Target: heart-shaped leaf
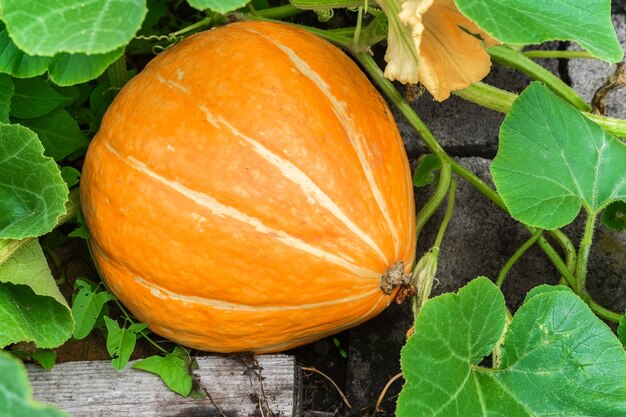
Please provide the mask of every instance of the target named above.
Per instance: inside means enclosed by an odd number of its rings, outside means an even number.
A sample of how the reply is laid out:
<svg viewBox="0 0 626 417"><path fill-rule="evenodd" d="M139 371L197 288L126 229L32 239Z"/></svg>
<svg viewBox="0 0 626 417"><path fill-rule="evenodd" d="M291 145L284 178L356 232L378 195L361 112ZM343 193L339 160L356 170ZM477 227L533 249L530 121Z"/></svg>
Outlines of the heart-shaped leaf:
<svg viewBox="0 0 626 417"><path fill-rule="evenodd" d="M92 284L81 279L77 279L75 283L75 288L79 290L74 298L72 306L72 312L76 323L73 334L73 337L77 339L83 339L91 332L102 310L102 308L107 302L115 299L115 297L107 291L97 291Z"/></svg>
<svg viewBox="0 0 626 417"><path fill-rule="evenodd" d="M542 83L534 82L515 100L500 129L499 150L491 166L494 182L512 217L528 225L546 229L559 228L573 221L582 206L595 215L612 201L626 201L626 177L623 170L626 165L626 145L591 121L551 92Z"/></svg>
<svg viewBox="0 0 626 417"><path fill-rule="evenodd" d="M107 330L107 349L109 354L112 358L112 364L115 369L120 370L124 369L129 360L131 355L134 350L137 338L137 333L147 328L147 325L142 323L134 323L127 327L120 327L118 322L104 315L104 319Z"/></svg>
<svg viewBox="0 0 626 417"><path fill-rule="evenodd" d="M492 282L485 278L478 278L455 294L445 294L430 300L421 308L415 323L415 332L403 349L401 363L406 383L400 395L396 412L399 417L442 416L451 417L496 416L533 417L544 416L626 416L626 353L608 326L598 319L582 300L567 288L544 286L530 293L508 327L501 347L501 364L497 369L480 367L481 360L493 350L504 329L506 311L502 294Z"/></svg>
<svg viewBox="0 0 626 417"><path fill-rule="evenodd" d="M184 396L188 396L191 392L193 381L190 371L191 360L188 353L182 348L177 345L172 352L164 356L155 355L135 362L132 367L153 373L159 375L168 387L175 392Z"/></svg>

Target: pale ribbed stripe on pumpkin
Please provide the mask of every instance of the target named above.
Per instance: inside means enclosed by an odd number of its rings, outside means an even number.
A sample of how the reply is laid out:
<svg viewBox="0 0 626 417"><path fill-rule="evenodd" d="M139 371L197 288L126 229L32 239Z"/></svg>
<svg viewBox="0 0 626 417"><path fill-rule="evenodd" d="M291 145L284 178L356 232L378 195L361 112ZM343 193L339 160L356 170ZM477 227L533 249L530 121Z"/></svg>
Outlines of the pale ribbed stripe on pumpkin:
<svg viewBox="0 0 626 417"><path fill-rule="evenodd" d="M210 110L203 104L198 104L198 108L206 115L208 122L218 129L226 127L230 132L244 141L243 145L251 145L253 150L275 167L289 180L298 185L307 197L316 202L326 209L344 224L350 231L354 233L369 246L373 249L377 256L385 263L389 263L382 251L371 238L355 224L349 218L315 182L291 162L284 159L269 150L259 142L243 134L220 116L212 114ZM162 83L190 95L190 91L185 87L175 81L166 79L157 74L157 79ZM386 213L386 220L394 237L394 246L397 258L398 254L397 233L387 212L381 207L381 212ZM368 181L373 180L370 168L365 161L363 165ZM319 87L327 96L331 96L326 85L325 89ZM377 200L379 206L383 205L386 211L386 204ZM310 78L315 81L320 77ZM342 121L346 118L337 116ZM380 190L376 189L381 199ZM330 100L335 103L337 99ZM361 148L359 155L363 153Z"/></svg>
<svg viewBox="0 0 626 417"><path fill-rule="evenodd" d="M191 303L200 304L211 307L224 310L263 311L286 311L321 308L343 303L347 303L363 299L380 292L380 288L375 288L369 292L359 294L358 296L342 298L330 301L317 303L293 305L269 306L252 306L244 304L228 302L202 297L182 295L152 283L140 277L135 277L135 282L143 286L150 291L152 295L166 300L173 299L185 303Z"/></svg>
<svg viewBox="0 0 626 417"><path fill-rule="evenodd" d="M300 239L294 237L283 231L270 228L265 225L259 220L243 213L234 208L222 204L210 196L188 188L178 182L169 180L155 173L144 163L130 156L123 156L108 143L105 144L106 149L121 160L136 170L143 173L167 186L198 204L209 209L214 214L218 216L227 216L249 225L259 232L265 234L275 236L277 240L289 246L308 253L323 259L331 263L342 267L361 277L376 279L380 279L380 273L353 265L340 257L308 244Z"/></svg>
<svg viewBox="0 0 626 417"><path fill-rule="evenodd" d="M305 76L310 79L329 100L331 102L337 117L344 128L348 133L348 137L354 147L359 159L364 173L370 186L377 204L386 221L392 236L394 244L395 256L399 257L399 236L398 231L392 220L386 203L375 179L366 157L361 142L365 140L355 129L346 111L345 104L339 101L331 92L329 86L320 75L316 72L290 48L275 40L255 30L249 29L245 30L258 35L269 41L285 53L299 71Z"/></svg>

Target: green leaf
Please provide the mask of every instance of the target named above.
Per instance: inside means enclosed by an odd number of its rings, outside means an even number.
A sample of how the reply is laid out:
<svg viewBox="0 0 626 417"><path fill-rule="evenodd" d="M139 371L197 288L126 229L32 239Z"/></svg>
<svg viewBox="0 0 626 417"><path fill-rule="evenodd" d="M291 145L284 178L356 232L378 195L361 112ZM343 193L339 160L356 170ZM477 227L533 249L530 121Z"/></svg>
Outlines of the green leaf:
<svg viewBox="0 0 626 417"><path fill-rule="evenodd" d="M68 190L56 165L50 158L42 157L43 147L34 134L27 129L17 125L0 125L0 199L3 203L0 207L0 237L19 239L43 234L49 231L56 225L58 217L66 212L64 204L67 200Z"/></svg>
<svg viewBox="0 0 626 417"><path fill-rule="evenodd" d="M51 59L50 57L32 56L26 54L22 51L18 49L10 38L4 24L0 21L0 72L6 73L18 78L31 78L43 74L47 69Z"/></svg>
<svg viewBox="0 0 626 417"><path fill-rule="evenodd" d="M165 356L160 356L156 355L138 361L133 364L133 368L139 369L153 373L160 376L167 386L173 391L181 395L186 397L190 395L192 388L193 382L190 370L191 360L188 353L182 348L177 346L173 351Z"/></svg>
<svg viewBox="0 0 626 417"><path fill-rule="evenodd" d="M107 349L109 354L112 358L112 364L115 369L120 370L126 366L135 347L137 337L137 333L141 331L147 327L147 325L142 323L133 323L127 328L120 328L118 322L106 316L104 318L107 329Z"/></svg>
<svg viewBox="0 0 626 417"><path fill-rule="evenodd" d="M65 213L65 204L68 199L69 189L61 177L59 169L52 159L43 156L44 149L41 143L33 132L26 128L18 125L8 125L0 124L0 202L0 239L21 239L27 237L39 236L50 231L56 226L58 217Z"/></svg>
<svg viewBox="0 0 626 417"><path fill-rule="evenodd" d="M29 384L27 374L25 369L21 362L16 359L6 352L0 351L0 417L68 417L66 414L54 407L49 407L35 401L32 397L32 390Z"/></svg>
<svg viewBox="0 0 626 417"><path fill-rule="evenodd" d="M59 346L68 340L73 330L74 324L69 307L60 292L53 278L42 250L37 241L33 240L21 248L0 267L0 348L12 343L24 341L31 341L41 348L51 348Z"/></svg>
<svg viewBox="0 0 626 417"><path fill-rule="evenodd" d="M104 304L115 299L115 297L107 291L97 291L97 288L94 289L91 283L81 279L77 279L75 283L75 289L78 289L78 293L74 298L72 306L72 313L76 323L73 334L74 339L82 339L89 335L102 311Z"/></svg>
<svg viewBox="0 0 626 417"><path fill-rule="evenodd" d="M71 98L64 96L53 88L45 79L38 77L39 78L21 79L14 79L15 91L11 101L11 116L17 118L23 119L40 117L56 109L61 106L71 102Z"/></svg>
<svg viewBox="0 0 626 417"><path fill-rule="evenodd" d="M0 74L0 123L9 123L9 116L11 105L11 98L14 93L14 85L11 79L8 75Z"/></svg>
<svg viewBox="0 0 626 417"><path fill-rule="evenodd" d="M601 218L602 223L611 229L617 232L620 232L626 229L626 203L622 201L617 201L608 205L604 211Z"/></svg>
<svg viewBox="0 0 626 417"><path fill-rule="evenodd" d="M67 86L86 82L94 79L103 74L107 67L124 54L124 48L122 47L107 53L94 55L80 54L69 54L65 53L55 56L52 61L48 70L51 80L56 84L60 86Z"/></svg>
<svg viewBox="0 0 626 417"><path fill-rule="evenodd" d="M62 52L75 53L98 54L110 52L129 43L139 29L147 11L145 0L30 0L26 2L22 0L0 0L1 16L13 41L23 51L30 55L52 56Z"/></svg>
<svg viewBox="0 0 626 417"><path fill-rule="evenodd" d="M69 188L77 184L78 184L81 172L74 168L69 166L61 167L61 176Z"/></svg>
<svg viewBox="0 0 626 417"><path fill-rule="evenodd" d="M29 119L15 120L15 122L27 127L37 134L45 149L44 154L52 158L56 161L61 160L79 149L87 147L89 143L87 139L74 118L65 109L59 108L42 116Z"/></svg>
<svg viewBox="0 0 626 417"><path fill-rule="evenodd" d="M513 217L526 224L545 229L559 228L573 221L583 205L589 212L597 214L604 206L613 201L626 201L626 179L623 169L626 164L626 145L591 121L551 92L542 83L534 82L515 100L501 127L499 149L491 168L496 187Z"/></svg>
<svg viewBox="0 0 626 417"><path fill-rule="evenodd" d="M561 287L543 287L532 292L509 324L501 349L501 365L498 369L484 368L478 365L494 348L504 329L506 312L503 295L491 281L483 277L474 280L456 294L445 294L425 302L415 322L415 332L401 352L402 371L406 381L399 398L396 413L398 417L439 416L453 417L496 416L534 417L539 416L626 416L626 354L609 328L572 292Z"/></svg>
<svg viewBox="0 0 626 417"><path fill-rule="evenodd" d="M587 0L583 3L564 0L555 0L548 2L541 0L455 0L460 11L493 37L504 43L515 44L537 44L551 40L568 40L575 41L596 57L612 62L619 62L624 55L611 21L611 2L607 0Z"/></svg>
<svg viewBox="0 0 626 417"><path fill-rule="evenodd" d="M29 355L35 360L45 369L49 370L53 368L56 362L56 352L48 349L39 350Z"/></svg>
<svg viewBox="0 0 626 417"><path fill-rule="evenodd" d="M441 160L436 155L432 154L427 154L419 157L418 164L414 172L413 178L413 182L415 187L422 187L432 183L435 178L435 171L441 169Z"/></svg>
<svg viewBox="0 0 626 417"><path fill-rule="evenodd" d="M209 9L213 11L218 13L223 14L229 13L238 9L246 5L251 0L187 0L190 6L198 10L202 10Z"/></svg>

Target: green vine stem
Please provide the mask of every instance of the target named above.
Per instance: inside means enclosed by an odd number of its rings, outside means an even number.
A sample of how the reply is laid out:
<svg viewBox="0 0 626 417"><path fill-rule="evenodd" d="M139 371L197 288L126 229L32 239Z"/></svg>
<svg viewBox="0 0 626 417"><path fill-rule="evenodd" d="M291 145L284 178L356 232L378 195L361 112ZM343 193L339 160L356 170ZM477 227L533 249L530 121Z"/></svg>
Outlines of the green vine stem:
<svg viewBox="0 0 626 417"><path fill-rule="evenodd" d="M544 231L541 229L537 229L528 240L521 245L518 249L508 260L505 264L500 273L497 279L496 284L500 289L509 271L513 266L533 244L535 244Z"/></svg>
<svg viewBox="0 0 626 417"><path fill-rule="evenodd" d="M127 81L127 76L126 57L123 52L122 56L115 61L107 68L106 72L109 83L111 87L117 90L121 89L125 85Z"/></svg>
<svg viewBox="0 0 626 417"><path fill-rule="evenodd" d="M569 59L593 59L597 60L598 58L592 55L587 51L572 51L550 50L530 50L521 53L528 58L546 58Z"/></svg>
<svg viewBox="0 0 626 417"><path fill-rule="evenodd" d="M581 241L577 258L575 274L576 280L574 290L582 297L587 297L586 286L586 277L589 254L592 243L594 230L597 217L597 213L589 210L587 210L587 215L584 232Z"/></svg>
<svg viewBox="0 0 626 417"><path fill-rule="evenodd" d="M21 248L34 239L36 239L34 236L22 239L0 239L0 265L4 264L11 257ZM80 205L79 189L73 189L68 196L68 200L65 205L66 212L58 218L57 225L59 225L71 220L76 216Z"/></svg>
<svg viewBox="0 0 626 417"><path fill-rule="evenodd" d="M453 178L449 183L448 200L447 207L434 244L429 251L427 251L417 263L412 274L411 281L417 290L417 294L412 301L412 308L415 320L421 308L430 296L437 269L438 256L445 232L453 213L456 191L456 182Z"/></svg>
<svg viewBox="0 0 626 417"><path fill-rule="evenodd" d="M558 77L531 59L519 52L504 46L494 46L487 49L487 51L496 62L516 69L530 76L532 79L544 82L550 89L577 108L582 111L588 111L592 108L569 86Z"/></svg>
<svg viewBox="0 0 626 417"><path fill-rule="evenodd" d="M446 162L442 162L437 186L432 196L418 212L416 218L416 239L419 240L419 236L424 226L436 211L443 201L450 187L451 175L451 169L450 164Z"/></svg>
<svg viewBox="0 0 626 417"><path fill-rule="evenodd" d="M368 73L387 97L400 111L414 129L418 132L429 149L439 157L442 161L450 164L452 170L467 181L504 211L509 212L498 193L473 173L451 158L440 145L432 133L389 80L385 78L381 70L371 56L366 52L356 52L352 51L354 56ZM548 257L558 270L560 274L564 276L570 286L575 289L575 277L566 264L545 237L540 237L537 242ZM588 299L590 307L601 317L611 320L621 316L602 308ZM530 233L534 233L537 229L525 226ZM565 235L558 235L557 240L567 238ZM555 232L550 230L551 235ZM626 120L624 126L626 129Z"/></svg>
<svg viewBox="0 0 626 417"><path fill-rule="evenodd" d="M570 239L559 229L551 230L551 235L557 242L561 247L565 256L565 262L568 270L574 273L576 265L576 256L577 258L576 250ZM567 284L567 281L564 276L561 276L560 281L561 284Z"/></svg>
<svg viewBox="0 0 626 417"><path fill-rule="evenodd" d="M433 247L439 250L442 244L443 238L448 225L453 213L454 206L456 193L456 182L453 178L450 182L449 189L448 203L447 205L445 214L437 234Z"/></svg>
<svg viewBox="0 0 626 417"><path fill-rule="evenodd" d="M517 98L516 94L499 89L497 87L489 86L482 82L478 82L471 85L465 89L454 91L453 94L479 105L501 112L508 112L513 102ZM626 120L597 115L592 113L584 112L580 112L586 117L601 126L609 132L619 137L626 138Z"/></svg>
<svg viewBox="0 0 626 417"><path fill-rule="evenodd" d="M259 17L267 19L278 19L295 16L305 11L296 7L291 4L287 4L281 6L273 7L265 9L252 9L251 13Z"/></svg>

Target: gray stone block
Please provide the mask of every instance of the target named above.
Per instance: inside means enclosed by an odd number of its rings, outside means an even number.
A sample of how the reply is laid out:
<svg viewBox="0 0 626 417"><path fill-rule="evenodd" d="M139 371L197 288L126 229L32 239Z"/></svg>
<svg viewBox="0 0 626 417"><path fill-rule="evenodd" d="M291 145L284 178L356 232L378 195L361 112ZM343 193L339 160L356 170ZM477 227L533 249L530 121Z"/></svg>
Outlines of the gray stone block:
<svg viewBox="0 0 626 417"><path fill-rule="evenodd" d="M606 79L615 71L616 65L597 60L583 59L573 59L568 62L569 74L572 81L572 86L586 101L590 102L598 88L602 86ZM622 118L626 118L626 87L612 91L607 97L606 103L607 107L607 116ZM616 14L611 17L623 49L626 50L626 24L624 14ZM581 49L577 44L573 44L568 48L571 50L579 50Z"/></svg>

